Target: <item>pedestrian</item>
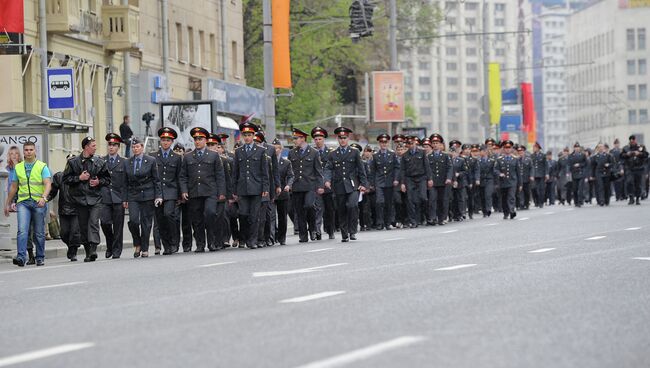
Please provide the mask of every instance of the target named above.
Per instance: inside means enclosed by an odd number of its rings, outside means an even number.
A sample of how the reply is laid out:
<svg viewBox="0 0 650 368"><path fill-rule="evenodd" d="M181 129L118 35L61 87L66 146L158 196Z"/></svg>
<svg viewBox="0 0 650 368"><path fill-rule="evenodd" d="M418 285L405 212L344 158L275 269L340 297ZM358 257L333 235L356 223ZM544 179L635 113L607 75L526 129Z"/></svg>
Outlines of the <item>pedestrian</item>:
<svg viewBox="0 0 650 368"><path fill-rule="evenodd" d="M408 148L401 158L401 191L406 194L407 200L408 224L403 224L412 228L417 228L421 218L421 203L427 201L427 188L433 187L433 182L431 179L431 173L429 164L424 151L417 147L417 137L411 136L407 140L408 144Z"/></svg>
<svg viewBox="0 0 650 368"><path fill-rule="evenodd" d="M616 201L619 201L627 199L625 191L625 180L624 175L615 174L612 179L615 193ZM617 168L623 169L623 159L621 156L622 152L620 146L620 142L618 138L616 138L613 143L613 147L610 151L610 153L614 158L616 162Z"/></svg>
<svg viewBox="0 0 650 368"><path fill-rule="evenodd" d="M569 154L569 148L565 147L562 152L558 156L558 160L559 172L557 185L558 189L558 197L560 205L571 204L572 192L572 187L571 170L568 162Z"/></svg>
<svg viewBox="0 0 650 368"><path fill-rule="evenodd" d="M432 149L431 153L427 155L427 159L430 169L433 186L428 189L429 194L428 199L428 211L429 225L437 225L441 226L446 224L446 220L448 216L452 181L454 176L452 159L449 154L443 151L444 147L444 139L440 134L434 133L429 138Z"/></svg>
<svg viewBox="0 0 650 368"><path fill-rule="evenodd" d="M515 147L519 158L519 162L521 166L521 170L522 190L518 191L519 204L518 205L519 209L524 210L528 210L530 206L531 188L531 183L534 183L534 179L532 176L532 161L526 151L526 145L519 145Z"/></svg>
<svg viewBox="0 0 650 368"><path fill-rule="evenodd" d="M100 227L99 222L103 206L101 190L105 186L109 186L111 182L110 174L106 163L102 158L95 156L96 150L96 140L91 137L86 137L81 141L82 151L80 155L68 160L63 177L63 182L69 186L70 193L77 210L81 242L85 250L84 262L94 262L97 258L97 247L100 242Z"/></svg>
<svg viewBox="0 0 650 368"><path fill-rule="evenodd" d="M328 235L329 239L335 239L336 223L336 207L334 195L331 189L325 188L323 193L316 196L315 212L316 232L316 239L320 240L322 236L321 228ZM325 166L333 149L326 146L325 141L328 137L328 131L318 125L311 130L311 136L314 143L314 147L318 152L322 167Z"/></svg>
<svg viewBox="0 0 650 368"><path fill-rule="evenodd" d="M277 224L275 236L276 241L281 245L286 245L287 221L290 205L290 192L291 192L294 180L294 174L291 162L286 158L282 157L283 144L276 138L273 142L276 151L276 155L278 162L278 168L282 191L275 199L275 205L277 213Z"/></svg>
<svg viewBox="0 0 650 368"><path fill-rule="evenodd" d="M568 163L571 173L574 205L579 208L584 204L584 189L585 183L588 179L588 170L587 166L588 164L586 155L582 152L582 148L577 141L574 145L574 151L568 156Z"/></svg>
<svg viewBox="0 0 650 368"><path fill-rule="evenodd" d="M359 225L360 231L369 231L374 225L374 216L373 216L375 196L375 192L373 186L368 186L366 192L362 194L358 205L359 209ZM371 165L373 151L372 147L368 146L364 149L361 145L354 143L349 146L355 148L360 152L364 170L368 179L372 176Z"/></svg>
<svg viewBox="0 0 650 368"><path fill-rule="evenodd" d="M291 205L298 231L299 243L306 243L310 239L313 241L317 239L316 210L316 197L325 195L323 179L323 170L320 158L320 154L318 150L308 145L306 141L308 134L297 128L292 128L292 134L295 147L289 152L288 157L294 173L294 179L291 188ZM334 229L330 229L326 226L326 231L331 230L331 239L334 235ZM328 225L334 226L334 222Z"/></svg>
<svg viewBox="0 0 650 368"><path fill-rule="evenodd" d="M356 236L358 221L358 210L359 194L365 192L367 187L367 179L360 153L357 149L349 147L349 138L353 131L348 128L344 127L339 127L334 130L339 146L339 147L331 153L325 169L325 188L332 188L336 197L337 215L341 230L342 242L347 242L350 240L356 240Z"/></svg>
<svg viewBox="0 0 650 368"><path fill-rule="evenodd" d="M205 252L206 242L211 239L219 239L218 235L212 235L216 228L216 223L220 210L223 210L226 199L226 189L224 167L219 154L206 148L208 138L210 134L206 129L199 127L194 127L190 133L194 141L195 149L184 155L180 177L181 199L188 202L187 210L191 219L196 248L195 252L200 253ZM216 250L213 245L208 244L210 250Z"/></svg>
<svg viewBox="0 0 650 368"><path fill-rule="evenodd" d="M399 186L401 172L398 158L395 151L388 149L388 145L391 138L388 134L381 134L376 137L380 148L373 156L370 169L371 175L370 182L375 191L376 230L392 230L391 224L394 220L393 215L393 196L395 192L395 188Z"/></svg>
<svg viewBox="0 0 650 368"><path fill-rule="evenodd" d="M451 219L454 221L462 221L464 220L467 207L467 192L466 190L469 184L470 177L469 166L464 157L460 156L461 152L461 144L455 145L453 140L450 144L450 149L452 160L453 175L452 184L451 209Z"/></svg>
<svg viewBox="0 0 650 368"><path fill-rule="evenodd" d="M231 236L234 236L231 230L231 221L234 202L232 195L233 191L232 182L232 173L233 157L229 156L225 148L226 142L221 139L226 139L228 136L224 134L214 134L215 137L218 142L215 151L221 157L224 168L224 173L226 193L226 200L224 203L224 210L222 211L217 219L217 227L221 237L218 241L218 246L221 250L231 246L230 241Z"/></svg>
<svg viewBox="0 0 650 368"><path fill-rule="evenodd" d="M192 249L192 241L193 237L192 228L191 218L187 201L183 199L182 194L179 200L180 214L180 218L182 238L182 243L183 252L190 252ZM174 152L179 155L183 158L186 152L183 144L176 142L173 148Z"/></svg>
<svg viewBox="0 0 650 368"><path fill-rule="evenodd" d="M595 181L596 191L596 198L598 206L608 206L610 202L611 192L611 174L617 171L616 163L614 157L606 151L605 144L599 143L596 148L597 152L592 158L590 163L591 165L591 179Z"/></svg>
<svg viewBox="0 0 650 368"><path fill-rule="evenodd" d="M533 197L535 207L542 208L545 201L546 181L549 180L549 170L546 156L542 151L541 145L536 141L533 146L533 152L530 157L531 163L531 170Z"/></svg>
<svg viewBox="0 0 650 368"><path fill-rule="evenodd" d="M35 258L37 266L43 266L45 257L45 218L47 211L47 201L51 188L51 174L46 164L36 158L36 145L28 140L23 146L24 161L15 165L11 178L11 184L4 208L4 213L7 218L17 193L16 209L18 214L17 249L17 255L13 260L13 264L23 268L27 263L27 245L31 222L34 227L34 240L36 244L36 253Z"/></svg>
<svg viewBox="0 0 650 368"><path fill-rule="evenodd" d="M150 154L156 161L162 189L162 195L163 203L159 206L155 208L155 221L158 225L158 229L163 250L163 255L170 255L179 251L180 243L180 209L179 204L181 187L180 186L180 176L182 168L182 155L175 153L172 147L179 134L170 127L163 127L158 130L157 134L160 139L160 147L157 151Z"/></svg>
<svg viewBox="0 0 650 368"><path fill-rule="evenodd" d="M552 151L546 151L546 157L548 168L548 178L545 183L545 194L544 201L550 205L554 205L556 200L556 194L557 190L556 186L560 175L560 167L558 161L554 160L552 155Z"/></svg>
<svg viewBox="0 0 650 368"><path fill-rule="evenodd" d="M272 178L269 169L269 158L264 148L260 147L254 143L254 135L260 128L251 122L245 122L239 125L244 144L236 149L233 167L233 198L238 201L241 239L250 250L258 248L257 244L259 215L262 199L268 199Z"/></svg>
<svg viewBox="0 0 650 368"><path fill-rule="evenodd" d="M276 221L275 214L276 214L274 198L281 193L281 187L279 175L279 171L277 166L278 162L276 155L275 147L267 142L264 133L259 129L255 134L254 139L257 144L264 149L266 154L269 158L269 172L272 180L269 183L269 197L262 199L259 221L258 222L258 246L273 246L275 242L274 238L276 229L275 228Z"/></svg>
<svg viewBox="0 0 650 368"><path fill-rule="evenodd" d="M487 145L484 144L479 147L480 151L479 166L479 175L480 179L479 188L479 198L480 206L482 211L483 217L490 217L493 209L493 195L495 191L495 176L494 171L496 160L496 158L490 155L489 150Z"/></svg>
<svg viewBox="0 0 650 368"><path fill-rule="evenodd" d="M642 186L648 158L648 152L645 146L637 143L636 136L632 134L629 138L629 144L623 148L621 155L625 166L625 175L629 200L628 204L635 204L640 205L640 199L642 195Z"/></svg>
<svg viewBox="0 0 650 368"><path fill-rule="evenodd" d="M59 196L58 203L58 214L61 230L60 235L62 240L68 249L67 254L67 258L72 262L77 261L77 252L81 243L77 212L76 208L71 198L68 186L63 181L63 172L57 172L52 179L52 188L48 198L48 202L53 200L57 195ZM76 156L70 153L65 160L70 160Z"/></svg>
<svg viewBox="0 0 650 368"><path fill-rule="evenodd" d="M120 136L114 133L108 133L105 138L108 144L108 154L103 158L107 165L108 170L111 179L109 183L101 188L102 200L102 207L100 217L101 228L106 240L107 248L105 254L106 258L120 259L123 247L123 232L125 212L124 202L126 202L126 178L125 159L119 156L120 144L124 142Z"/></svg>
<svg viewBox="0 0 650 368"><path fill-rule="evenodd" d="M132 137L132 143L133 155L125 161L126 173L126 179L127 193L124 205L129 209L129 218L128 227L133 239L134 251L134 258L142 257L145 258L149 256L148 250L155 209L163 204L162 189L156 158L144 154L144 141L136 137Z"/></svg>
<svg viewBox="0 0 650 368"><path fill-rule="evenodd" d="M502 155L497 158L495 166L495 173L498 177L498 183L501 193L502 207L504 219L514 219L516 216L516 192L523 189L521 177L522 167L518 159L513 156L513 142L509 140L502 141Z"/></svg>
<svg viewBox="0 0 650 368"><path fill-rule="evenodd" d="M125 145L125 158L129 158L131 154L131 143L132 145L131 139L134 135L132 130L130 126L130 116L126 114L123 118L123 121L119 127L120 135Z"/></svg>

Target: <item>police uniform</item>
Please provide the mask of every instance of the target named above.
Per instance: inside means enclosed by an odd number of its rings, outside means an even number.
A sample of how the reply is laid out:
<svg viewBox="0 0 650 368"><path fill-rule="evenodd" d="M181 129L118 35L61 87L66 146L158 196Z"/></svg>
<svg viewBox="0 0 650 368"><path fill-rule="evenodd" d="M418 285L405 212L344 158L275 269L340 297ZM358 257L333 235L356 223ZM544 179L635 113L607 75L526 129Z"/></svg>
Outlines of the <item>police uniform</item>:
<svg viewBox="0 0 650 368"><path fill-rule="evenodd" d="M594 178L596 187L596 199L599 206L609 205L611 194L611 181L610 181L612 173L617 171L616 163L612 155L606 152L598 152L590 159L591 169L591 177Z"/></svg>
<svg viewBox="0 0 650 368"><path fill-rule="evenodd" d="M480 181L480 170L477 157L471 156L471 152L478 152L479 148L477 144L468 145L467 146L470 150L470 156L464 156L467 162L469 170L468 173L468 187L466 188L467 196L467 209L469 218L472 219L474 213L478 213L478 204L479 202L478 197Z"/></svg>
<svg viewBox="0 0 650 368"><path fill-rule="evenodd" d="M572 181L573 199L576 207L580 207L583 205L584 197L584 182L587 175L587 164L588 164L586 155L582 152L573 151L569 156L567 163L571 173ZM574 148L580 147L579 143L574 144Z"/></svg>
<svg viewBox="0 0 650 368"><path fill-rule="evenodd" d="M272 178L269 169L269 159L265 149L254 143L249 144L245 144L236 149L233 167L233 195L237 197L239 208L240 232L242 240L251 249L257 248L258 226L258 222L263 192L268 197L268 192L271 187ZM254 124L247 122L240 124L240 131L247 134L256 132L260 129Z"/></svg>
<svg viewBox="0 0 650 368"><path fill-rule="evenodd" d="M542 208L545 200L546 180L549 176L549 170L546 155L541 150L541 145L535 141L535 147L537 148L537 152L533 152L530 157L531 163L531 175L534 179L533 198L535 204L538 208Z"/></svg>
<svg viewBox="0 0 650 368"><path fill-rule="evenodd" d="M162 199L162 189L156 158L143 154L138 156L133 155L125 161L125 165L127 193L126 198L129 207L129 218L128 227L131 233L135 250L134 257L142 256L147 258L148 254L149 240L153 223L153 219L155 208L154 200ZM145 143L137 138L132 138L132 145L141 144Z"/></svg>
<svg viewBox="0 0 650 368"><path fill-rule="evenodd" d="M325 170L325 181L330 184L336 197L337 205L337 215L341 230L342 242L347 242L349 239L356 240L356 236L358 221L358 207L360 188L367 188L367 179L360 153L357 149L349 147L349 145L343 145L331 152ZM334 132L339 137L348 137L353 132L345 127L337 127Z"/></svg>
<svg viewBox="0 0 650 368"><path fill-rule="evenodd" d="M506 153L497 158L496 161L494 170L497 177L499 187L501 192L502 208L505 220L508 218L513 219L516 215L516 192L522 184L521 177L521 166L519 160L510 154L505 154ZM502 143L504 148L510 148L514 145L511 141L507 140Z"/></svg>
<svg viewBox="0 0 650 368"><path fill-rule="evenodd" d="M459 156L452 158L453 176L451 210L452 219L456 221L462 221L465 217L467 206L467 193L466 189L469 184L470 177L469 166L465 157ZM452 150L458 150L460 147L452 147Z"/></svg>
<svg viewBox="0 0 650 368"><path fill-rule="evenodd" d="M220 238L212 232L217 230L216 222L220 211L225 200L226 192L225 175L222 160L218 153L211 151L204 147L185 154L183 158L180 180L181 192L189 198L188 209L191 218L194 237L197 247L195 252L204 252L206 245L206 237L210 240ZM190 131L193 138L208 138L209 132L203 128L197 127ZM209 244L209 250L216 250L216 244Z"/></svg>
<svg viewBox="0 0 650 368"><path fill-rule="evenodd" d="M316 234L316 239L320 241L322 228L328 235L330 240L335 238L334 234L336 230L336 211L335 196L330 188L324 188L324 193L316 196L315 210ZM318 152L322 167L326 165L329 156L333 149L326 146L320 147L314 147ZM316 126L311 131L311 135L312 139L318 137L328 138L328 132L322 127Z"/></svg>
<svg viewBox="0 0 650 368"><path fill-rule="evenodd" d="M527 155L525 146L522 145L517 149L520 155L519 162L521 166L521 172L522 190L518 192L518 207L521 209L529 209L530 203L531 184L532 166L532 162L529 156Z"/></svg>
<svg viewBox="0 0 650 368"><path fill-rule="evenodd" d="M126 180L124 164L126 160L118 155L112 156L108 155L103 157L108 169L111 179L110 184L101 188L103 206L101 211L100 218L101 228L106 240L107 248L105 254L106 258L120 258L123 247L123 231L125 214L125 210L123 204L126 200ZM119 144L124 143L121 137L114 133L108 133L105 138L108 144Z"/></svg>
<svg viewBox="0 0 650 368"><path fill-rule="evenodd" d="M316 215L315 203L318 189L323 188L323 171L319 153L316 149L305 144L305 147L295 147L289 152L288 157L292 167L294 176L291 198L295 221L297 224L299 239L301 243L307 242L310 234L312 240L316 240ZM292 132L294 137L302 137L306 138L308 134L295 127Z"/></svg>
<svg viewBox="0 0 650 368"><path fill-rule="evenodd" d="M449 211L449 200L451 188L451 184L453 179L453 168L451 156L441 150L433 150L427 157L428 163L430 167L431 175L433 182L433 187L428 190L429 194L428 203L428 217L431 224L444 225ZM444 145L444 139L440 134L434 133L429 138L430 143L437 142Z"/></svg>
<svg viewBox="0 0 650 368"><path fill-rule="evenodd" d="M158 206L155 211L157 225L162 245L164 249L163 254L168 255L178 251L180 244L180 209L177 204L180 197L180 175L182 168L182 156L174 152L171 146L168 151L163 151L162 148L150 155L156 158L162 187L162 195L163 201L162 205ZM162 139L169 139L173 140L177 139L177 132L171 128L164 127L158 130L158 136Z"/></svg>
<svg viewBox="0 0 650 368"><path fill-rule="evenodd" d="M427 201L427 186L428 182L431 178L431 170L425 153L422 149L415 146L417 142L417 137L408 137L409 142L414 145L403 155L400 162L402 183L407 195L407 209L409 226L413 228L417 227L421 219L421 207L423 202Z"/></svg>
<svg viewBox="0 0 650 368"><path fill-rule="evenodd" d="M294 180L294 176L291 161L278 155L278 169L282 192L275 198L275 203L277 214L277 226L275 236L276 241L278 241L280 245L286 245L287 221L290 205L290 193ZM275 145L281 145L279 140L275 139L273 143ZM288 187L289 191L284 190Z"/></svg>
<svg viewBox="0 0 650 368"><path fill-rule="evenodd" d="M479 187L479 196L480 206L484 217L488 217L491 215L493 207L493 194L495 190L495 184L494 167L497 159L494 156L487 153L487 147L484 145L480 147L482 154L478 160L479 172L479 178L480 182Z"/></svg>
<svg viewBox="0 0 650 368"><path fill-rule="evenodd" d="M271 246L275 243L276 221L276 211L275 206L276 190L280 188L280 183L278 163L274 146L266 142L264 132L258 131L255 135L255 140L259 146L265 149L266 154L269 158L269 171L271 178L268 191L270 196L262 199L259 222L258 220L258 246Z"/></svg>
<svg viewBox="0 0 650 368"><path fill-rule="evenodd" d="M572 195L572 187L571 172L568 161L569 154L563 152L557 159L559 169L557 186L559 190L557 190L559 202L563 205L566 203L571 204Z"/></svg>
<svg viewBox="0 0 650 368"><path fill-rule="evenodd" d="M624 162L626 183L627 187L627 192L629 199L629 204L635 204L640 205L640 199L642 195L642 187L644 174L646 169L646 165L648 158L648 152L645 146L637 143L631 143L624 147L621 156ZM630 141L636 140L636 136L630 136Z"/></svg>
<svg viewBox="0 0 650 368"><path fill-rule="evenodd" d="M557 183L560 173L560 167L557 161L552 159L552 152L548 150L547 155L548 179L546 182L545 196L544 201L550 205L554 205L555 203L557 189L556 188Z"/></svg>
<svg viewBox="0 0 650 368"><path fill-rule="evenodd" d="M399 184L401 172L398 158L396 154L393 150L385 149L380 149L374 154L370 167L371 177L370 181L375 190L375 209L377 229L383 229L390 230L393 219L393 196L395 187ZM377 142L388 142L392 138L387 134L382 134L377 137Z"/></svg>

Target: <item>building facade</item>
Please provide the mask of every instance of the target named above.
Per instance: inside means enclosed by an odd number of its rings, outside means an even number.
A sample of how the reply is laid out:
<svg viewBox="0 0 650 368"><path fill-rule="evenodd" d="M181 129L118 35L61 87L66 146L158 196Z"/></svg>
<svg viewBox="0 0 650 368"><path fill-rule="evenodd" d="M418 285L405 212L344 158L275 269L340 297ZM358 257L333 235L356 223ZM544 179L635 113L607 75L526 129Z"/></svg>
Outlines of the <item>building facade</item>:
<svg viewBox="0 0 650 368"><path fill-rule="evenodd" d="M103 136L110 131L117 131L123 115L129 113L135 135L143 135L145 129L141 117L146 112L158 113L158 102L166 100L196 100L208 97L207 80L223 80L233 84L245 85L243 51L243 20L241 0L159 1L146 1L130 0L125 6L118 0L45 0L47 28L47 55L49 67L70 67L74 69L75 109L66 111L46 111L47 115L93 124L92 135L98 138L100 152L104 152ZM28 0L24 2L25 43L33 47L33 52L22 55L0 55L0 82L11 89L0 102L0 112L24 112L41 114L41 85L39 23L39 0ZM51 161L61 163L66 154L79 151L79 142L74 138L69 143L53 136L49 148L60 155ZM169 53L167 60L163 60L163 23L167 24L169 38L167 42ZM130 75L124 76L124 54L129 54ZM166 21L162 19L162 7L164 3L168 4ZM165 65L169 71L168 75L164 74Z"/></svg>
<svg viewBox="0 0 650 368"><path fill-rule="evenodd" d="M650 59L650 50L647 40L648 31L650 31L650 7L647 3L613 0L596 1L569 16L567 45L568 49L568 63L576 66L568 69L567 88L572 92L568 98L568 124L570 137L591 148L599 142L611 143L617 138L626 143L628 135L636 134L641 142L649 143L650 131L648 88L650 81L647 64Z"/></svg>

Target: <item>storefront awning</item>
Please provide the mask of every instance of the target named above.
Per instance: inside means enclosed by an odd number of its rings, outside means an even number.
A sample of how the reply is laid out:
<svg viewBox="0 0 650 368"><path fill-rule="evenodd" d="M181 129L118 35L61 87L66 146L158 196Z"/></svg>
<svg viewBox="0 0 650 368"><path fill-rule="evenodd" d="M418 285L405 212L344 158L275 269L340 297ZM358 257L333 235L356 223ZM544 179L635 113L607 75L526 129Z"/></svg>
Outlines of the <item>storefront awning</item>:
<svg viewBox="0 0 650 368"><path fill-rule="evenodd" d="M87 133L92 127L92 125L71 120L34 114L19 112L8 112L4 113L0 113L0 128L37 128L41 127L50 130L55 130L79 133Z"/></svg>

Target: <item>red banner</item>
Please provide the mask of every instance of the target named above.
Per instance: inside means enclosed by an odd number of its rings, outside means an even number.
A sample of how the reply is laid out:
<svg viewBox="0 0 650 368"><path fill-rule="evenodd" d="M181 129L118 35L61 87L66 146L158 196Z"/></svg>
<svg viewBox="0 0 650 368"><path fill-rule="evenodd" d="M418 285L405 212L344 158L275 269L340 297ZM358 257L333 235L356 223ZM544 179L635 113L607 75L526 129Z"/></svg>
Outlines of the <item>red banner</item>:
<svg viewBox="0 0 650 368"><path fill-rule="evenodd" d="M532 83L522 83L521 86L522 100L523 118L522 131L527 133L531 132L534 127L534 121L535 117L534 110L534 103L532 91Z"/></svg>
<svg viewBox="0 0 650 368"><path fill-rule="evenodd" d="M0 32L5 33L24 33L24 0L0 0Z"/></svg>

